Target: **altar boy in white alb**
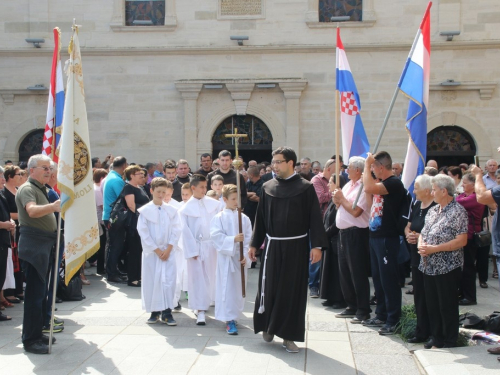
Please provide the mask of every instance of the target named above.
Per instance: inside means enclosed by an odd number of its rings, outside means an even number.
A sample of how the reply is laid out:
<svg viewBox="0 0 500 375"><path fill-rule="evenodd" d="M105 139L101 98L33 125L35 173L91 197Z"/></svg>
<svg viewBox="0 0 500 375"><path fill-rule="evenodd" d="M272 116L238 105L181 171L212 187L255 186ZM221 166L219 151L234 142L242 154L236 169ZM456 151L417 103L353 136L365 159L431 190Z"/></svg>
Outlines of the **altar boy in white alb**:
<svg viewBox="0 0 500 375"><path fill-rule="evenodd" d="M154 178L151 183L152 201L138 209L139 214L137 229L140 236L143 249L142 260L142 284L141 289L143 309L152 314L147 323L154 324L159 320L161 315L161 322L173 326L177 324L172 316L172 309L176 307L177 301L173 301L176 287L177 275L175 254L172 254L174 248L177 244L181 230L179 217L175 208L163 202L168 186L167 180L163 178Z"/></svg>
<svg viewBox="0 0 500 375"><path fill-rule="evenodd" d="M205 313L208 309L212 301L215 301L215 277L217 262L217 254L210 237L210 224L211 220L220 210L220 202L205 196L207 188L207 183L206 178L202 175L195 174L190 179L190 185L193 195L178 211L181 221L181 233L179 246L183 249L185 258L187 259L188 285L189 296L188 305L190 309L197 310L197 325L205 325Z"/></svg>
<svg viewBox="0 0 500 375"><path fill-rule="evenodd" d="M245 283L247 279L247 268L251 263L248 257L248 253L252 230L250 219L244 214L241 215L242 223L242 233L239 232L238 211L238 195L237 186L229 184L224 186L222 190L223 199L226 204L226 208L212 219L210 229L211 237L217 251L216 294L215 307L215 319L226 322L226 332L230 335L237 335L236 321L241 314L244 308L245 299L242 295L241 270L241 265L244 265ZM244 258L240 261L240 243L243 242Z"/></svg>

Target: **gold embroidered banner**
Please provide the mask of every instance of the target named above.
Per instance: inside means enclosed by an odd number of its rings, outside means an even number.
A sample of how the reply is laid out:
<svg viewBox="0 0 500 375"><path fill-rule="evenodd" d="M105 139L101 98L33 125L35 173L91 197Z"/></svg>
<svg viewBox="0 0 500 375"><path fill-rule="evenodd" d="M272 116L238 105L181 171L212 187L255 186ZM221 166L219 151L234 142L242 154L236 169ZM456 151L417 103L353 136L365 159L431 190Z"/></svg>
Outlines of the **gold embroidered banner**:
<svg viewBox="0 0 500 375"><path fill-rule="evenodd" d="M89 134L85 98L81 57L78 36L78 28L75 24L68 51L70 56L66 71L68 77L62 126L57 130L62 133L59 145L58 181L58 187L61 192L61 217L65 220L64 227L65 283L68 284L73 275L78 272L84 261L99 249L99 233L93 184Z"/></svg>

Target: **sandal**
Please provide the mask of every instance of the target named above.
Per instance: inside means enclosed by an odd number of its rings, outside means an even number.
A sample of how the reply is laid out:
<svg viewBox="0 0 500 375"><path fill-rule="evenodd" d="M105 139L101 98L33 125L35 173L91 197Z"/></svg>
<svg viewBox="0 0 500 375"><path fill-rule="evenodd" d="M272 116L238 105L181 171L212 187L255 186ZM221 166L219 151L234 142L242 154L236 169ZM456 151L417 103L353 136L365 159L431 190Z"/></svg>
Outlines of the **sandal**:
<svg viewBox="0 0 500 375"><path fill-rule="evenodd" d="M5 307L13 307L14 305L8 301L6 300L2 301L1 300L0 304Z"/></svg>
<svg viewBox="0 0 500 375"><path fill-rule="evenodd" d="M87 279L81 279L83 285L89 285L91 284L89 280Z"/></svg>

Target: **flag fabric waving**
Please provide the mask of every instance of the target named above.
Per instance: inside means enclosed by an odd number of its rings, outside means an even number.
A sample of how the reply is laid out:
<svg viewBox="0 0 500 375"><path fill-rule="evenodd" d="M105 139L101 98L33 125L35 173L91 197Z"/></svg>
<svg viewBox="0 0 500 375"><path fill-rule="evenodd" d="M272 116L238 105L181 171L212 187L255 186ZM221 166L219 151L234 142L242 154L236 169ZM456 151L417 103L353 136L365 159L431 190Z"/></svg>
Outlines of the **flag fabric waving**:
<svg viewBox="0 0 500 375"><path fill-rule="evenodd" d="M64 93L63 78L60 57L61 42L60 44L61 34L60 30L57 26L53 31L55 44L54 48L52 66L49 95L46 122L43 141L42 153L50 157L53 161L58 162L57 148L60 138L60 134L57 133L58 128L61 127L63 114L65 96Z"/></svg>
<svg viewBox="0 0 500 375"><path fill-rule="evenodd" d="M337 45L336 52L337 56L336 71L336 88L340 94L341 126L342 136L343 159L346 164L351 156L359 156L366 157L370 147L363 125L360 114L361 106L359 96L340 36L340 31L337 27Z"/></svg>
<svg viewBox="0 0 500 375"><path fill-rule="evenodd" d="M61 214L65 222L64 236L65 250L65 282L68 283L73 275L78 271L85 260L99 249L99 233L93 184L89 134L86 109L82 66L78 35L78 27L73 25L73 33L68 50L70 55L69 64L67 68L67 93L65 103L61 135L58 169L58 186L61 192Z"/></svg>
<svg viewBox="0 0 500 375"><path fill-rule="evenodd" d="M413 194L414 181L417 176L424 173L426 156L427 140L427 115L429 95L430 63L430 54L431 50L430 41L430 9L433 2L429 2L428 6L425 13L408 58L398 85L401 91L406 96L410 99L407 115L406 127L409 137L409 141L402 178L402 182L409 192Z"/></svg>

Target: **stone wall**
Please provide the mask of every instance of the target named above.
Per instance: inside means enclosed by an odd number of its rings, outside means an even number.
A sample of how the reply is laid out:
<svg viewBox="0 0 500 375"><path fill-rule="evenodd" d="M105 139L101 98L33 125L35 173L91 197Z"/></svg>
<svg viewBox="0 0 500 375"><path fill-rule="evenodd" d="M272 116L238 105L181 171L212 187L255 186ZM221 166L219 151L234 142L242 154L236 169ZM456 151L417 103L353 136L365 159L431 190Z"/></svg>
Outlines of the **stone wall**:
<svg viewBox="0 0 500 375"><path fill-rule="evenodd" d="M187 157L191 164L197 165L197 157L209 147L213 122L222 114L230 115L235 103L228 89L214 90L201 89L197 98L195 124L187 124L195 133L186 132L184 98L175 83L184 80L246 80L301 79L307 82L299 98L299 131L292 136L294 120L287 111L287 94L278 86L273 89L254 89L247 104L250 111L262 113L283 130L283 138L298 147L300 155L324 162L334 151L335 25L314 23L315 0L265 1L265 19L219 20L217 14L217 0L173 1L167 3L167 25L156 30L124 26L121 1L86 1L82 4L58 0L21 0L5 4L0 19L0 160L17 158L18 147L23 137L35 128L45 126L46 96L26 93L26 87L41 83L49 87L53 26L61 26L63 45L62 60L66 59L72 18L82 25L80 35L92 154L102 157L108 153L123 154L137 162ZM495 155L500 142L497 123L500 113L500 97L497 85L500 79L500 3L495 0L443 0L434 2L431 14L431 84L429 122L433 126L458 124L474 136L482 161ZM363 119L370 142L374 144L426 5L427 1L364 0L370 12L361 26L348 23L342 25L342 37L361 98ZM380 147L391 152L396 160L404 160L408 139L404 127L408 100L400 94ZM462 32L450 42L438 33L453 27ZM449 79L462 82L451 91L442 91L439 83ZM232 35L248 35L250 39L241 47L228 38ZM28 38L45 38L45 42L39 50L24 41ZM14 95L12 90L25 90Z"/></svg>

